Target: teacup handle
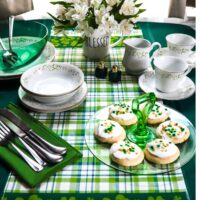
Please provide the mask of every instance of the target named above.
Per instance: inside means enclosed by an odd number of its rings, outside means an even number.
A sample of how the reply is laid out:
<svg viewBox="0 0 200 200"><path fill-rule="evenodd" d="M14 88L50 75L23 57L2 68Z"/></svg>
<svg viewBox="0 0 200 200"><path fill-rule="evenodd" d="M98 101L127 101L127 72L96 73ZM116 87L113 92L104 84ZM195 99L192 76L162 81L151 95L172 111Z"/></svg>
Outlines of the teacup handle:
<svg viewBox="0 0 200 200"><path fill-rule="evenodd" d="M154 42L153 44L152 42L151 48L151 52L155 46L158 46L158 49L154 50L155 51L162 48L161 44L158 42ZM154 54L152 54L152 56L150 58L150 63L154 57Z"/></svg>
<svg viewBox="0 0 200 200"><path fill-rule="evenodd" d="M194 67L193 68L193 64L188 64L188 68L183 74L184 76L188 76L186 75L189 74Z"/></svg>
<svg viewBox="0 0 200 200"><path fill-rule="evenodd" d="M112 48L116 46L123 40L123 36L121 36L116 42L110 45L111 49Z"/></svg>
<svg viewBox="0 0 200 200"><path fill-rule="evenodd" d="M188 59L187 62L189 67L190 66L193 68L197 67L196 66L196 62L192 62L192 59ZM196 52L194 51L195 52L191 52L191 55L190 53L189 57L194 56L195 56ZM194 58L194 60L195 60L195 59Z"/></svg>

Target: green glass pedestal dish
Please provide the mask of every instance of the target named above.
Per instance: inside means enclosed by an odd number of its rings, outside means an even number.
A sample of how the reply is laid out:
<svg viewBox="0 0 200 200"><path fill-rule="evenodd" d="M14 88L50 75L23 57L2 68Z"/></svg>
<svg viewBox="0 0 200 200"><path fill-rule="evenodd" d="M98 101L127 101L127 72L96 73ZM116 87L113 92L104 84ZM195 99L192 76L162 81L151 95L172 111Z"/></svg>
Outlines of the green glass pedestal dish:
<svg viewBox="0 0 200 200"><path fill-rule="evenodd" d="M132 100L132 110L135 115L136 115L138 119L137 124L130 126L126 128L127 137L131 142L135 143L143 149L145 148L147 143L156 138L154 131L147 127L147 123L148 117L152 109L155 104L156 98L154 93L147 93ZM144 107L142 109L141 107L142 103Z"/></svg>

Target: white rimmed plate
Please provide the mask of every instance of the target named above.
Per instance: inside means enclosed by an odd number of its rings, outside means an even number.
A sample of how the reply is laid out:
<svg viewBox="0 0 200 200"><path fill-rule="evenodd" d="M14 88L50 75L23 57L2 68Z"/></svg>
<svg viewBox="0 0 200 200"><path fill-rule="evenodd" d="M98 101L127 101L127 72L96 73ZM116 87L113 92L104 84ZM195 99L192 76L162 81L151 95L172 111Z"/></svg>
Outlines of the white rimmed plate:
<svg viewBox="0 0 200 200"><path fill-rule="evenodd" d="M85 82L84 82L79 91L71 98L66 102L55 104L53 106L50 104L46 104L39 102L35 100L22 89L22 87L20 87L18 91L18 95L22 104L29 109L37 112L52 113L57 112L61 112L73 109L79 106L85 99L87 95L87 86Z"/></svg>
<svg viewBox="0 0 200 200"><path fill-rule="evenodd" d="M193 82L189 77L185 77L185 79L184 81L179 88L175 91L170 93L166 93L158 91L155 86L155 72L152 70L148 70L150 71L147 71L139 77L139 81L138 82L140 87L143 91L147 93L150 92L154 92L157 98L168 100L180 100L185 99L193 95L195 91L195 85Z"/></svg>
<svg viewBox="0 0 200 200"><path fill-rule="evenodd" d="M1 69L0 70L0 80L6 80L15 79L19 78L22 74L24 72L28 69L29 69L39 64L51 62L54 59L55 55L55 48L53 44L49 42L48 41L45 47L39 57L37 58L32 62L24 66L13 70L5 71Z"/></svg>

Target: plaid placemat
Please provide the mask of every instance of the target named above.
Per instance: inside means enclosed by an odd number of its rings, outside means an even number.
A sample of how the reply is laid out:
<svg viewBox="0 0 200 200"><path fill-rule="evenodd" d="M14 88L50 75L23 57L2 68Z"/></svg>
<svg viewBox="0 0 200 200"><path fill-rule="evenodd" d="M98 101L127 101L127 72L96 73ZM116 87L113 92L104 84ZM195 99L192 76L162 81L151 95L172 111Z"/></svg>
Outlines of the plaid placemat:
<svg viewBox="0 0 200 200"><path fill-rule="evenodd" d="M173 172L159 175L132 175L115 170L104 164L93 156L88 149L84 139L85 131L85 126L90 117L99 109L115 102L130 99L141 94L142 92L139 87L137 82L137 78L126 75L124 69L121 65L121 61L124 53L124 48L115 48L111 50L110 55L106 61L106 66L110 69L113 64L117 64L121 67L122 73L122 81L117 84L112 84L106 79L98 79L94 77L94 72L97 62L89 62L82 54L82 48L57 48L56 51L55 61L64 62L69 62L79 66L83 70L88 88L88 94L86 99L81 106L73 110L61 113L47 114L30 113L35 117L58 134L64 139L83 153L83 157L80 161L65 168L34 189L29 189L18 182L13 174L10 174L4 193L3 199L8 200L45 200L49 199L70 200L77 200L84 199L91 200L95 199L108 200L112 199L119 200L140 200L144 199L151 200L180 200L187 199L187 191L181 169L177 170Z"/></svg>
<svg viewBox="0 0 200 200"><path fill-rule="evenodd" d="M69 47L67 48L82 47L82 46L83 43L79 41L80 37L80 33L76 32L77 31L69 30L65 31L65 35L67 36L59 35L55 35L53 29L51 32L51 40L50 40L54 45L57 48L64 48ZM135 27L132 31L130 35L131 36L124 36L123 39L125 39L135 37L143 37L142 34L141 30L139 27L135 26ZM114 32L112 35L110 43L112 44L116 42L120 39L120 33L118 32ZM122 40L114 47L122 47L124 46Z"/></svg>

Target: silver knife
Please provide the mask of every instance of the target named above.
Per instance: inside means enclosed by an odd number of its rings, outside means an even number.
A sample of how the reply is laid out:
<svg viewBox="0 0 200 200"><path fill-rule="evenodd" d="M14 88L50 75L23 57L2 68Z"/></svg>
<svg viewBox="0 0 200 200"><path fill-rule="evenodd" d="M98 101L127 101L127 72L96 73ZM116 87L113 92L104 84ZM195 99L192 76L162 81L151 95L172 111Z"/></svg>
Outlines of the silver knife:
<svg viewBox="0 0 200 200"><path fill-rule="evenodd" d="M51 152L63 155L66 154L67 149L64 147L57 146L52 144L45 140L37 134L31 129L18 117L13 113L5 109L0 109L0 115L1 115L5 117L11 121L18 127L26 133L31 137L39 144L48 151L52 151Z"/></svg>
<svg viewBox="0 0 200 200"><path fill-rule="evenodd" d="M49 152L43 148L37 143L29 137L28 137L26 133L18 127L12 122L10 121L6 118L2 116L0 116L0 120L8 126L8 128L20 138L23 140L34 149L43 160L50 164L54 164L59 162L63 160L63 159L62 155L57 154Z"/></svg>

